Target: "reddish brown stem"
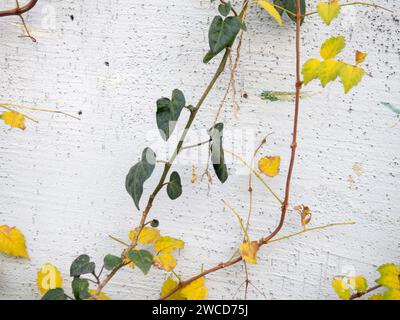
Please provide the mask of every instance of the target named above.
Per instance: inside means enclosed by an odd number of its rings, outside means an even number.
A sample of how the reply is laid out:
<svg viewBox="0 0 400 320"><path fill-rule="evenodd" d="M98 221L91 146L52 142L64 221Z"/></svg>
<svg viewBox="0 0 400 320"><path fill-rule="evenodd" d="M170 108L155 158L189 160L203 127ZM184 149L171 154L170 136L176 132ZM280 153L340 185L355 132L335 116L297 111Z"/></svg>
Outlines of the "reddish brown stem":
<svg viewBox="0 0 400 320"><path fill-rule="evenodd" d="M37 4L38 0L30 0L28 3L22 6L7 10L0 11L0 17L10 16L17 15L19 16L30 10Z"/></svg>
<svg viewBox="0 0 400 320"><path fill-rule="evenodd" d="M364 293L359 293L353 294L350 298L350 300L354 300L364 296L365 295L374 291L382 287L381 285L377 285L375 286L370 288Z"/></svg>
<svg viewBox="0 0 400 320"><path fill-rule="evenodd" d="M288 173L286 181L285 196L281 209L281 215L279 224L272 233L268 236L259 240L258 242L260 247L266 244L277 235L284 225L287 209L289 202L291 181L296 157L298 122L299 117L300 95L301 88L302 86L300 68L300 35L301 23L300 0L296 0L297 2L296 29L296 93L295 110L293 130L293 135L291 147L291 156ZM192 282L202 277L235 264L242 261L242 257L238 257L227 262L218 264L218 265L199 274L185 281L180 282L176 287L160 299L165 300L175 293Z"/></svg>

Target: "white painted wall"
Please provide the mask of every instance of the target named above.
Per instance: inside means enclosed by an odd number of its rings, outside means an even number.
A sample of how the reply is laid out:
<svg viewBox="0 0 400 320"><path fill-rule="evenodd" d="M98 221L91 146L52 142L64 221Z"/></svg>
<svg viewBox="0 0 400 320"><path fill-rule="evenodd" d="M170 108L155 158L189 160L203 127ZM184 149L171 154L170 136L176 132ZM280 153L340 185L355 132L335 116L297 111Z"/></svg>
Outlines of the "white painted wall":
<svg viewBox="0 0 400 320"><path fill-rule="evenodd" d="M155 131L155 101L161 96L168 96L175 87L181 87L190 103L196 102L215 69L218 59L205 66L201 61L207 49L207 29L217 10L206 0L134 0L42 1L25 17L37 40L36 44L18 37L21 33L18 18L0 18L0 100L40 107L56 108L73 113L83 110L82 121L46 114L33 114L41 120L39 124L30 123L24 132L0 126L0 224L17 225L26 235L31 261L26 261L0 256L0 299L39 299L35 282L37 269L48 260L59 267L69 288L68 272L71 261L80 253L87 253L100 264L106 253L120 253L121 247L107 236L126 238L129 230L138 223L139 213L124 188L125 175L147 145L153 145L162 159L162 142ZM321 93L302 101L298 160L296 164L291 205L306 203L314 212L312 227L334 222L356 221L357 225L315 232L262 248L259 255L259 264L250 267L250 277L256 287L269 299L325 299L336 298L329 284L332 276L350 271L366 275L371 282L376 278L375 266L387 262L399 262L400 232L400 199L398 194L400 169L399 116L380 104L384 101L400 107L399 10L396 0L374 1L395 10L394 18L386 12L364 7L343 8L343 16L327 28L316 15L308 20L303 29L303 61L316 56L324 39L334 35L347 35L348 45L342 56L351 61L355 48L368 52L366 67L368 74L360 86L345 97L338 82L322 91L318 84L313 84L306 90ZM254 7L250 14L237 79L238 94L248 93L248 99L239 97L241 109L236 120L229 102L222 115L227 131L226 145L230 147L229 130L247 130L249 139L240 153L251 150L266 134L273 133L262 153L282 155L281 176L268 181L281 195L288 163L293 104L289 102L266 103L258 97L263 90L294 90L294 26L286 17L282 29L263 11ZM177 272L185 277L229 258L243 236L236 219L219 200L226 199L245 217L248 204L247 175L233 173L223 187L216 181L209 188L206 182L190 183L193 155L174 167L183 175L184 195L173 203L163 191L155 203L151 216L160 220L162 233L186 240L186 248L180 253ZM139 271L123 270L104 291L115 299L157 298L165 273L155 270L146 278ZM261 185L256 182L254 212L250 232L254 240L276 227L280 209ZM211 299L231 299L244 279L242 265L210 275L207 279ZM195 143L211 124L228 79L226 73L205 104L196 121L190 140ZM291 212L281 235L300 230L299 218ZM154 175L146 185L146 195L157 182L161 169L159 165ZM264 299L263 295L251 287L249 298ZM205 148L200 155L204 162L196 165L199 175L204 170ZM363 173L358 177L352 169L355 163L360 163ZM235 298L243 298L242 287ZM317 1L308 1L313 8Z"/></svg>

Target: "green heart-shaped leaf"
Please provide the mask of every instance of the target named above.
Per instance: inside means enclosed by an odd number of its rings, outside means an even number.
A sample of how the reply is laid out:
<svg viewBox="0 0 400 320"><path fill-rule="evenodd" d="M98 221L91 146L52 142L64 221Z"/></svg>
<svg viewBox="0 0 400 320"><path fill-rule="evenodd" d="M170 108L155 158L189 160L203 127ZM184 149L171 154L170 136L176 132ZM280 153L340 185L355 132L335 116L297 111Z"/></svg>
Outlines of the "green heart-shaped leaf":
<svg viewBox="0 0 400 320"><path fill-rule="evenodd" d="M177 172L173 172L170 177L170 180L167 186L167 193L170 198L170 199L174 200L181 196L182 192L181 178Z"/></svg>
<svg viewBox="0 0 400 320"><path fill-rule="evenodd" d="M223 130L223 123L218 123L208 131L211 139L211 158L213 165L214 170L219 180L223 183L227 180L228 176L228 172L224 157L224 151L222 146Z"/></svg>
<svg viewBox="0 0 400 320"><path fill-rule="evenodd" d="M72 282L72 290L74 295L77 300L86 299L90 296L88 292L89 288L89 283L87 279L82 279L78 277L74 277L73 281Z"/></svg>
<svg viewBox="0 0 400 320"><path fill-rule="evenodd" d="M152 265L153 261L153 255L149 252L145 250L134 250L128 253L128 258L146 275L149 271Z"/></svg>
<svg viewBox="0 0 400 320"><path fill-rule="evenodd" d="M172 98L162 98L157 101L157 108L156 117L157 125L160 131L162 137L166 142L171 135L175 127L182 110L185 106L186 101L183 93L180 90L176 89L172 93Z"/></svg>
<svg viewBox="0 0 400 320"><path fill-rule="evenodd" d="M123 262L121 258L110 254L109 254L104 257L104 266L106 270L111 270L118 266L119 265Z"/></svg>
<svg viewBox="0 0 400 320"><path fill-rule="evenodd" d="M70 275L74 277L79 277L80 275L92 273L95 271L95 264L94 262L90 262L90 260L89 256L84 254L75 259L71 265L70 270Z"/></svg>
<svg viewBox="0 0 400 320"><path fill-rule="evenodd" d="M67 300L67 298L62 288L55 288L57 289L52 289L47 292L41 299L42 300Z"/></svg>
<svg viewBox="0 0 400 320"><path fill-rule="evenodd" d="M151 175L154 170L155 166L156 159L156 155L153 150L149 148L145 148L142 153L141 161L134 165L130 170L126 177L126 189L133 199L136 207L139 211L139 202L141 197L143 193L143 186L145 181L150 178Z"/></svg>

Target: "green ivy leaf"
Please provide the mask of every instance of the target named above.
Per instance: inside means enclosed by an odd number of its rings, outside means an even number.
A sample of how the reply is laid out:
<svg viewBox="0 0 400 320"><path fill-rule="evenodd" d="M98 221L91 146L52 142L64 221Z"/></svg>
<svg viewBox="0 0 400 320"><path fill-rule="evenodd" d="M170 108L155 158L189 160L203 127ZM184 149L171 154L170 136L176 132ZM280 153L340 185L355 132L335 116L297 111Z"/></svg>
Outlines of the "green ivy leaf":
<svg viewBox="0 0 400 320"><path fill-rule="evenodd" d="M208 133L211 139L211 158L213 165L214 170L219 180L223 183L227 180L228 176L228 172L224 157L224 151L222 146L223 130L223 123L217 123L213 128L209 129Z"/></svg>
<svg viewBox="0 0 400 320"><path fill-rule="evenodd" d="M171 135L175 127L182 110L185 106L186 101L183 93L180 90L176 89L172 93L172 98L162 98L157 101L157 108L156 117L157 125L160 131L162 137L166 142Z"/></svg>
<svg viewBox="0 0 400 320"><path fill-rule="evenodd" d="M67 298L62 288L55 288L57 289L52 289L47 292L41 299L42 300L67 300Z"/></svg>
<svg viewBox="0 0 400 320"><path fill-rule="evenodd" d="M123 262L121 258L114 255L109 254L104 257L104 266L106 270L111 270L118 266Z"/></svg>
<svg viewBox="0 0 400 320"><path fill-rule="evenodd" d="M125 182L127 192L131 195L138 210L140 210L139 206L139 202L141 197L143 193L143 186L145 181L150 178L151 175L154 170L156 161L156 155L151 148L145 148L142 153L141 161L134 165L130 170L126 177L126 184Z"/></svg>
<svg viewBox="0 0 400 320"><path fill-rule="evenodd" d="M78 277L74 277L73 281L72 282L72 289L74 296L77 300L86 299L90 296L88 292L89 288L89 283L87 279L82 279Z"/></svg>
<svg viewBox="0 0 400 320"><path fill-rule="evenodd" d="M296 14L297 10L297 1L295 0L274 0L273 3L295 14ZM300 5L301 15L303 16L301 20L301 25L304 21L304 16L306 13L306 5L305 0L301 0ZM295 21L296 23L296 16L291 14L287 13L291 20ZM283 10L276 8L278 12L282 15L283 14Z"/></svg>
<svg viewBox="0 0 400 320"><path fill-rule="evenodd" d="M231 10L232 6L230 2L228 2L224 4L220 4L218 7L218 10L221 15L225 17L228 16Z"/></svg>
<svg viewBox="0 0 400 320"><path fill-rule="evenodd" d="M181 179L179 175L176 171L172 173L170 177L170 180L167 186L167 193L171 200L174 200L181 196L182 192L182 190Z"/></svg>
<svg viewBox="0 0 400 320"><path fill-rule="evenodd" d="M94 262L90 262L90 258L89 256L84 254L75 259L71 265L70 270L70 275L74 277L78 277L81 275L86 274L93 273L95 269L95 264Z"/></svg>
<svg viewBox="0 0 400 320"><path fill-rule="evenodd" d="M145 250L134 250L128 253L128 258L146 275L149 271L152 265L153 259L153 255L149 252Z"/></svg>
<svg viewBox="0 0 400 320"><path fill-rule="evenodd" d="M235 16L228 17L224 19L220 16L215 16L211 24L209 31L209 44L210 50L206 55L203 60L204 64L208 62L219 53L226 48L232 45L237 35L242 27L242 23L240 18Z"/></svg>

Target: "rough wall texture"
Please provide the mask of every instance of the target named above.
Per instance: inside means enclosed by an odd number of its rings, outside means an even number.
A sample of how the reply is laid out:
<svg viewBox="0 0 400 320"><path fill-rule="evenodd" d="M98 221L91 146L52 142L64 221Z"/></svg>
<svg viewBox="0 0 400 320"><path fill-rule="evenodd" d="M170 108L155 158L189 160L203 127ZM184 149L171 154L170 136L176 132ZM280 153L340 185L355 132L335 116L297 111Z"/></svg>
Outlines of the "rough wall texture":
<svg viewBox="0 0 400 320"><path fill-rule="evenodd" d="M138 222L139 214L124 188L125 175L146 145L153 145L162 159L165 149L155 129L155 100L178 86L184 91L189 102L195 103L215 69L217 60L205 66L200 62L207 49L207 29L216 9L206 0L135 0L40 1L36 8L27 14L26 19L39 42L35 44L17 37L22 32L17 16L0 19L0 100L40 107L56 108L73 113L82 110L82 121L76 121L62 116L35 114L41 120L39 124L29 123L25 132L0 127L0 224L16 225L26 234L31 260L26 262L0 255L0 299L35 299L39 297L35 283L37 269L48 260L57 265L67 279L70 262L79 254L87 253L99 263L106 253L118 253L122 248L107 235L124 239L133 225ZM368 74L360 86L345 97L338 82L323 90L316 83L306 88L315 95L302 101L298 160L295 169L291 205L306 203L314 211L312 226L334 222L355 221L356 225L311 233L267 246L261 250L259 264L250 268L250 277L256 289L250 288L249 297L257 299L325 299L336 298L329 285L332 275L362 273L374 281L376 265L399 260L400 235L399 231L400 215L399 181L400 169L399 116L384 106L383 101L400 107L399 8L396 0L374 0L396 12L393 16L383 11L359 6L345 8L341 17L327 28L317 16L310 17L303 27L303 60L318 55L320 45L328 36L347 34L348 44L342 56L351 61L355 48L368 52L366 67ZM268 103L259 98L263 90L293 91L294 79L294 27L286 16L282 29L263 11L255 7L250 12L237 78L237 89L240 112L235 119L230 100L221 115L227 129L226 145L247 156L265 134L273 133L262 154L280 154L283 162L280 176L270 181L272 187L282 193L289 157L293 107L291 102ZM201 182L191 183L191 162L195 161L198 176L204 170L207 153L203 146L200 153L184 154L175 168L183 174L184 194L178 201L171 201L163 192L156 202L151 216L160 219L162 232L186 240L186 248L180 253L177 271L184 277L229 258L243 236L236 219L223 205L220 199L226 199L245 217L248 208L247 177L241 166L230 164L233 173L226 184ZM123 270L105 290L114 299L157 298L165 274L154 270L147 279L137 271ZM254 210L250 232L254 240L276 227L280 209L261 184L255 182ZM244 279L243 266L237 265L207 277L211 299L242 298L245 291L238 288ZM212 122L228 80L226 73L217 84L195 123L195 130L189 137L192 142L199 142ZM292 233L300 229L298 216L290 212L283 234ZM159 179L160 167L146 185L146 195ZM310 7L315 7L315 1L308 1ZM4 5L12 6L13 1L9 0Z"/></svg>

